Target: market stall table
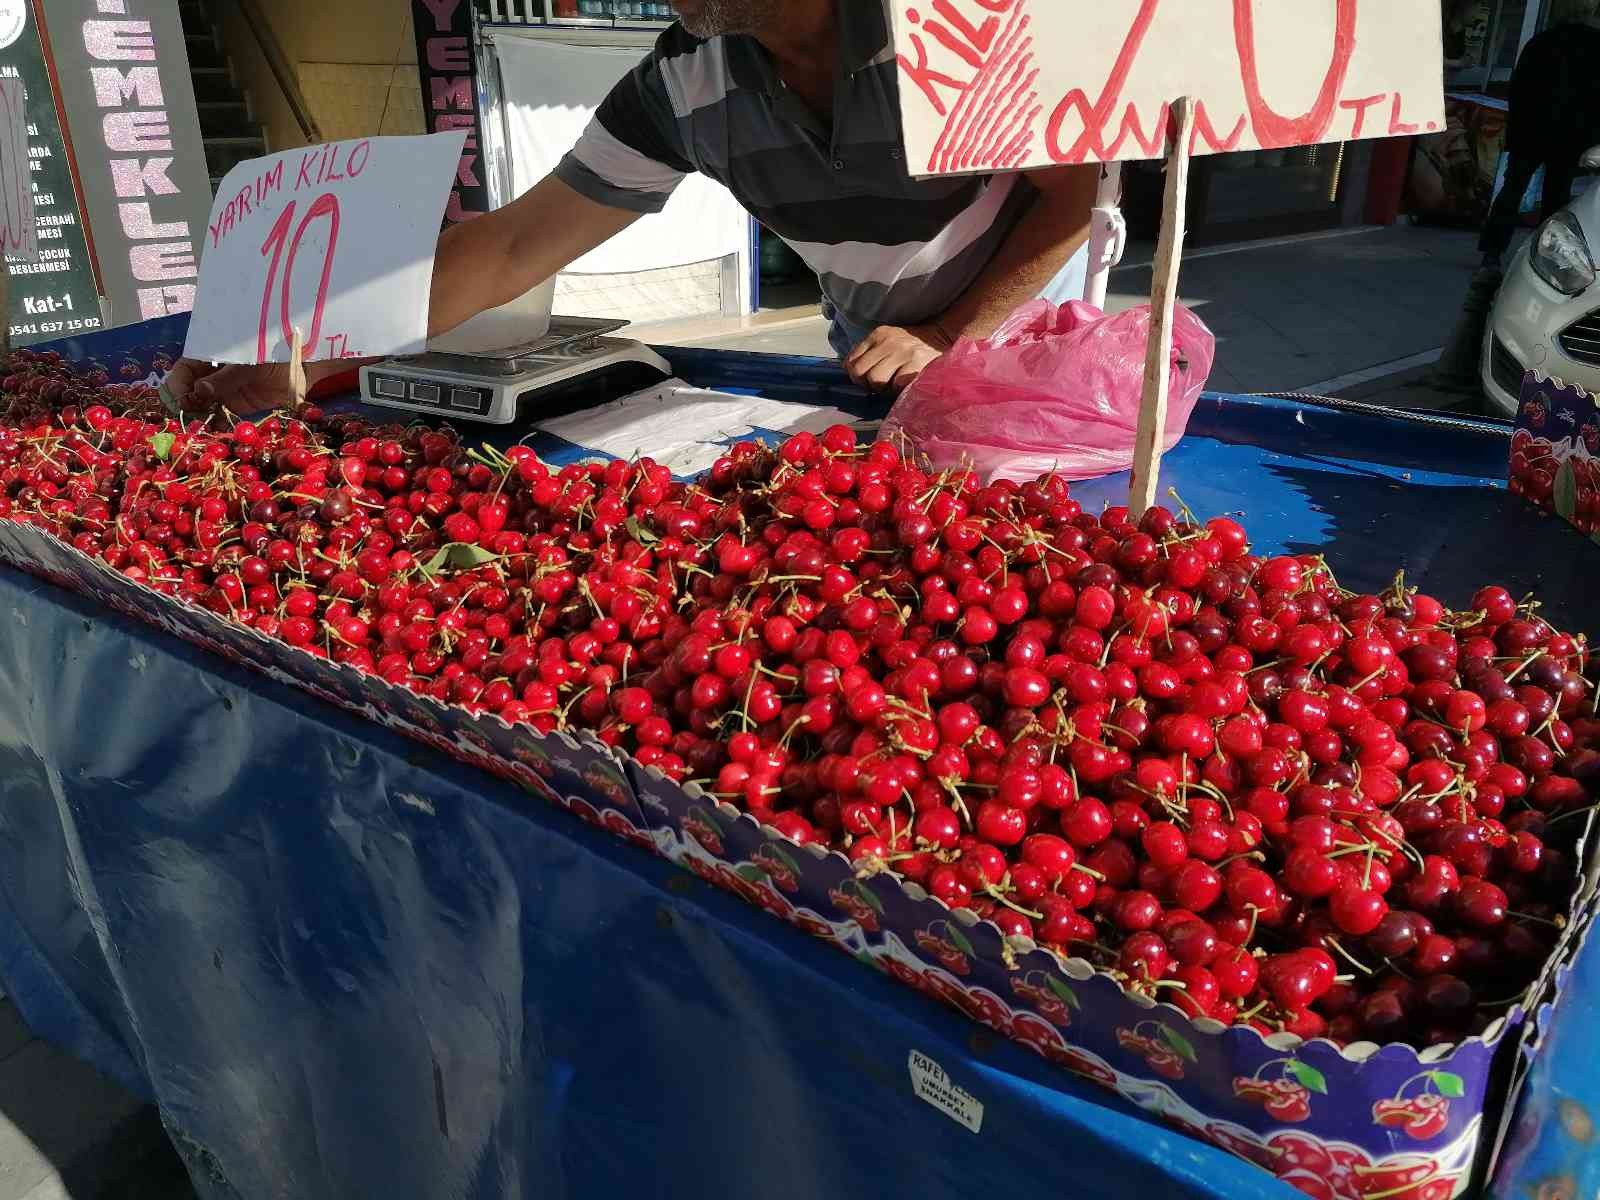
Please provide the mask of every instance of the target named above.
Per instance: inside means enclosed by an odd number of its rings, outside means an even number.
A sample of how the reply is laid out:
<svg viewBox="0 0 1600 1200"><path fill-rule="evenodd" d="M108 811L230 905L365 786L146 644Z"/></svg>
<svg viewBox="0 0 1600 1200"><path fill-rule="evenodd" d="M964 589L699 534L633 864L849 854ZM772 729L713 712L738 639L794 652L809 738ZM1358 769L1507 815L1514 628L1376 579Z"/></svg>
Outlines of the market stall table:
<svg viewBox="0 0 1600 1200"><path fill-rule="evenodd" d="M683 872L481 772L9 568L0 583L0 980L35 1029L158 1103L205 1196L403 1196L968 1196L1006 1189L1094 1196L1292 1196L1262 1171L1150 1121L1120 1101ZM1495 488L1505 475L1507 431L1487 424L1266 399L1207 397L1163 476L1200 513L1245 510L1261 550L1322 550L1348 585L1376 589L1402 564L1410 581L1452 598L1485 579L1540 593L1557 625L1600 632L1600 547ZM1586 1095L1581 1058L1545 1057L1499 1188L1508 1197L1568 1167L1584 1127L1569 1112ZM675 370L692 384L879 414L829 363L669 350ZM914 1051L936 1062L983 1107L976 1134L913 1095L907 1063ZM124 372L150 366L149 345L178 337L171 327L124 331L62 349ZM1555 1025L1559 1039L1583 1038L1596 959L1585 955ZM1086 506L1122 502L1125 477L1075 487ZM584 446L534 440L554 462L585 456Z"/></svg>

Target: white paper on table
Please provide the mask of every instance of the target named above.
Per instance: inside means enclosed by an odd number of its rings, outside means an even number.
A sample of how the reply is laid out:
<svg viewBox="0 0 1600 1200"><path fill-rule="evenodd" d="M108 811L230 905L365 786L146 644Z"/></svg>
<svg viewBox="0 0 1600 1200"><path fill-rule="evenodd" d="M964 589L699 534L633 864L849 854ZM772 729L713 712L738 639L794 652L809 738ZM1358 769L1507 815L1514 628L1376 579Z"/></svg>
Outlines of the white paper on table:
<svg viewBox="0 0 1600 1200"><path fill-rule="evenodd" d="M678 378L600 406L536 424L538 429L585 449L623 459L646 456L682 477L708 469L734 442L747 439L759 429L787 435L804 431L818 434L834 424L850 424L855 418L838 409L694 388Z"/></svg>

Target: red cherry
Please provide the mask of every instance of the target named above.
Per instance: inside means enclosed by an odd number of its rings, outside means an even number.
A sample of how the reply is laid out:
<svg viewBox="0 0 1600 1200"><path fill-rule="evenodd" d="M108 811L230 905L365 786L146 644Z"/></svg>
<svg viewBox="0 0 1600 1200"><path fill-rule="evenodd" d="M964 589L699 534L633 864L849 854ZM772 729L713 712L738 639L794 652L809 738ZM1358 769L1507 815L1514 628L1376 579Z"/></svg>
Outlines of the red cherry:
<svg viewBox="0 0 1600 1200"><path fill-rule="evenodd" d="M1329 904L1329 911L1334 922L1342 932L1354 935L1368 934L1377 927L1388 908L1383 896L1356 883L1348 882L1343 884L1332 894Z"/></svg>
<svg viewBox="0 0 1600 1200"><path fill-rule="evenodd" d="M1225 952L1213 961L1210 967L1222 996L1231 999L1241 999L1249 995L1255 989L1259 974L1258 961L1242 948L1235 948Z"/></svg>

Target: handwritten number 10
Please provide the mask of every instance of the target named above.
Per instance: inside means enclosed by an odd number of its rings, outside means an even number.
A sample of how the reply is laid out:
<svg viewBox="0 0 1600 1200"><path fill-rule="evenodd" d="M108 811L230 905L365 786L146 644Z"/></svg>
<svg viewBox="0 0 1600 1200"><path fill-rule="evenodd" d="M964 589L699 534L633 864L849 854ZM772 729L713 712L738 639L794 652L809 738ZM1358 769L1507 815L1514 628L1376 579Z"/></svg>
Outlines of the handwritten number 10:
<svg viewBox="0 0 1600 1200"><path fill-rule="evenodd" d="M291 322L291 287L297 255L304 236L312 221L325 216L329 219L327 247L317 291L311 328L304 345L314 348L319 342L340 226L340 208L336 195L325 193L310 204L290 240L289 232L298 204L291 200L274 224L261 248L261 255L271 257L263 292L258 330L257 362L268 360L267 342L268 324L274 288L285 245L288 244L288 258L284 268L279 305L281 330L285 341L292 343L294 332Z"/></svg>

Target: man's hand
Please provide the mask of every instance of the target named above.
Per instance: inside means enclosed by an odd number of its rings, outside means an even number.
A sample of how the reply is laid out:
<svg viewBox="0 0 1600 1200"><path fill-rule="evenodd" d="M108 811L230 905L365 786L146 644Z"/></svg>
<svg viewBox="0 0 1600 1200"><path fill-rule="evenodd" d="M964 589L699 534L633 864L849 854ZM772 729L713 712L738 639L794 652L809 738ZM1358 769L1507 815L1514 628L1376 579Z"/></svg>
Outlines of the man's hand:
<svg viewBox="0 0 1600 1200"><path fill-rule="evenodd" d="M183 358L168 373L164 385L184 412L206 413L223 406L236 416L247 417L291 404L293 398L288 363L270 363L257 366L235 365L220 366ZM305 369L308 388L323 378L351 365L343 362L307 363Z"/></svg>
<svg viewBox="0 0 1600 1200"><path fill-rule="evenodd" d="M899 392L915 380L926 367L951 347L952 341L935 325L909 327L881 326L860 343L845 360L845 368L853 381L871 390Z"/></svg>

